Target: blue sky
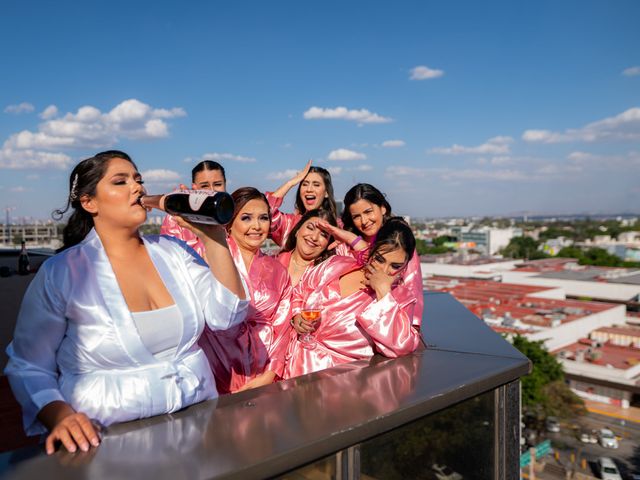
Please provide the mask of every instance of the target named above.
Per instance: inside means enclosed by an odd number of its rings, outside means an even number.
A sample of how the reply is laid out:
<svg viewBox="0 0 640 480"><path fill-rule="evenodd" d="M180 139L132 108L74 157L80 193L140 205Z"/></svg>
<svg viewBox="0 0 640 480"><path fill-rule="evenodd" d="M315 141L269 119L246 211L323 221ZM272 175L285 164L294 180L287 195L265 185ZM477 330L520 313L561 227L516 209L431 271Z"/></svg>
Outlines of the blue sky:
<svg viewBox="0 0 640 480"><path fill-rule="evenodd" d="M424 216L640 212L640 3L636 1L414 2L307 2L47 1L5 0L0 5L0 207L12 207L11 215L47 218L53 209L65 203L68 173L78 161L102 150L117 148L129 152L142 171L150 191L159 193L188 180L191 167L202 158L217 158L227 169L230 190L250 184L266 191L275 188L310 158L331 170L338 199L356 182L370 182L386 193L396 213Z"/></svg>

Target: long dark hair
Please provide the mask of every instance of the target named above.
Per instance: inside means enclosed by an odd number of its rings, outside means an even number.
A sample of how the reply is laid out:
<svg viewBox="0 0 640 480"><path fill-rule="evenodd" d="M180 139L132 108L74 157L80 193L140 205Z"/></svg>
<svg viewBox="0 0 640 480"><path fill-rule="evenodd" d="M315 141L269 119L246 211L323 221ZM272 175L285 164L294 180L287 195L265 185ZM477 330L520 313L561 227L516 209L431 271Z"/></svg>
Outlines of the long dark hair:
<svg viewBox="0 0 640 480"><path fill-rule="evenodd" d="M290 252L296 249L297 241L296 236L303 224L311 218L316 217L324 220L334 226L337 226L336 216L331 211L320 208L318 209L308 210L301 218L292 230L287 238L285 245L282 247L281 252ZM335 249L329 250L327 247L314 261L315 266L335 254ZM328 246L333 242L333 237L330 235Z"/></svg>
<svg viewBox="0 0 640 480"><path fill-rule="evenodd" d="M242 208L251 200L260 200L264 202L267 207L267 211L269 216L269 220L271 223L271 213L268 201L265 195L257 189L253 187L240 187L231 194L234 202L234 211L231 219L226 226L227 232L231 231L231 227Z"/></svg>
<svg viewBox="0 0 640 480"><path fill-rule="evenodd" d="M56 220L60 220L71 207L73 210L63 230L63 245L58 251L67 249L81 242L94 226L93 216L81 206L81 198L86 195L90 197L95 196L97 185L105 174L110 160L120 158L128 161L137 169L135 164L127 153L116 150L101 152L92 157L83 160L74 167L69 178L69 194L66 206L62 209L53 210L52 217Z"/></svg>
<svg viewBox="0 0 640 480"><path fill-rule="evenodd" d="M350 206L360 200L365 200L381 208L384 207L386 211L383 216L383 225L392 215L392 209L384 194L375 187L369 184L364 183L360 183L351 188L346 194L344 198L344 209L342 215L342 220L344 229L357 234L362 234L356 227L353 221L350 210Z"/></svg>
<svg viewBox="0 0 640 480"><path fill-rule="evenodd" d="M226 177L225 170L223 166L217 162L212 160L205 160L198 163L192 170L192 183L195 183L195 178L197 174L202 171L206 171L219 170L221 173L224 181L226 182Z"/></svg>
<svg viewBox="0 0 640 480"><path fill-rule="evenodd" d="M312 166L304 180L299 183L296 193L295 208L301 214L305 214L307 210L300 196L303 181L307 178L310 173L316 173L322 177L327 195L323 200L319 208L332 212L335 218L337 215L337 210L334 196L334 192L330 172L322 167Z"/></svg>
<svg viewBox="0 0 640 480"><path fill-rule="evenodd" d="M382 253L394 250L398 248L402 249L406 254L405 266L414 253L416 242L412 231L410 227L402 217L390 217L383 225L378 232L375 242L372 247L369 254L369 259L373 258L378 253Z"/></svg>

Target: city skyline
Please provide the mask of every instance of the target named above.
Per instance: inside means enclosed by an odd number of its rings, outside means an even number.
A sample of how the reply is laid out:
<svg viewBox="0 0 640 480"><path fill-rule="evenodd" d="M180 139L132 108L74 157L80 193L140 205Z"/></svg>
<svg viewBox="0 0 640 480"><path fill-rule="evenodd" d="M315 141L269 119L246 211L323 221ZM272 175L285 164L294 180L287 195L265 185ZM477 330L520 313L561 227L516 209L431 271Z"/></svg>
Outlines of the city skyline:
<svg viewBox="0 0 640 480"><path fill-rule="evenodd" d="M161 192L189 179L189 171L200 159L215 159L226 167L230 191L245 184L272 191L302 167L309 157L332 172L337 199L356 182L372 183L386 193L396 213L421 217L640 213L640 55L640 33L633 23L640 12L638 2L624 1L612 5L594 1L464 4L355 2L223 4L199 2L187 6L166 2L129 4L125 2L91 3L6 2L2 7L0 37L6 74L0 78L0 207L15 207L11 216L45 218L66 201L68 174L75 163L97 151L116 148L132 154L151 192Z"/></svg>

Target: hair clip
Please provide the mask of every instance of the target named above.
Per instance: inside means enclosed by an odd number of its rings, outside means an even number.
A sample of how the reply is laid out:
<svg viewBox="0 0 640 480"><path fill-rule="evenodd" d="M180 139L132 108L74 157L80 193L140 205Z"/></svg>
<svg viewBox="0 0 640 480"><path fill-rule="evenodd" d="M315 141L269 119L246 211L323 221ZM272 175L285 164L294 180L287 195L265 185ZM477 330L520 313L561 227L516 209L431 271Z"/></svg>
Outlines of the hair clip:
<svg viewBox="0 0 640 480"><path fill-rule="evenodd" d="M78 174L76 173L73 180L70 193L69 198L71 202L75 201L77 198L77 192Z"/></svg>

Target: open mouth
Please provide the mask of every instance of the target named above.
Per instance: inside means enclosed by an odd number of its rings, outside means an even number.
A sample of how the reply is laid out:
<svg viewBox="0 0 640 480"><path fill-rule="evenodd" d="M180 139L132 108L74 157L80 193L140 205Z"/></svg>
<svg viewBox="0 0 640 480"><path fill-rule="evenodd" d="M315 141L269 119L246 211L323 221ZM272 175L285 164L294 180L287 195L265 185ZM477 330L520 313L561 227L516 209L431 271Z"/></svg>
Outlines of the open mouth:
<svg viewBox="0 0 640 480"><path fill-rule="evenodd" d="M317 198L316 195L305 195L304 198L306 204L311 205L315 204Z"/></svg>

